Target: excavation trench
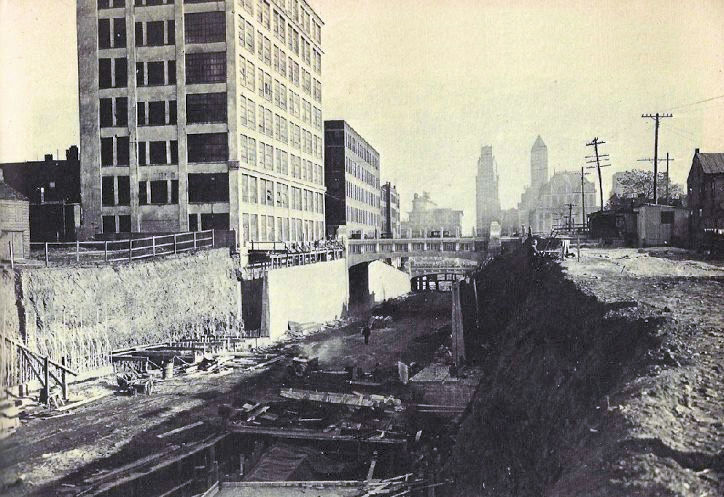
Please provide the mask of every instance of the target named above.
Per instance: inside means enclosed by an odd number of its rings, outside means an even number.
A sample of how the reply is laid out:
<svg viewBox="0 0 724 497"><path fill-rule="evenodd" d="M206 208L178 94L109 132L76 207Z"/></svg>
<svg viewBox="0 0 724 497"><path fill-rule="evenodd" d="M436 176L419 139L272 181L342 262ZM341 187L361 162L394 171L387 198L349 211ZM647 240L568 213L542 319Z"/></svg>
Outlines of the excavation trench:
<svg viewBox="0 0 724 497"><path fill-rule="evenodd" d="M626 319L614 311L636 303L605 304L585 294L566 278L557 262L529 258L527 254L517 253L491 262L475 274L473 283L463 284L461 289L466 330L465 341L468 358L482 365L484 375L458 433L444 472L456 484L450 488L449 495L472 496L479 495L516 496L618 494L607 465L621 449L617 441L624 438L624 422L611 409L626 382L640 374L654 360L659 344L656 319ZM477 309L474 294L477 289Z"/></svg>

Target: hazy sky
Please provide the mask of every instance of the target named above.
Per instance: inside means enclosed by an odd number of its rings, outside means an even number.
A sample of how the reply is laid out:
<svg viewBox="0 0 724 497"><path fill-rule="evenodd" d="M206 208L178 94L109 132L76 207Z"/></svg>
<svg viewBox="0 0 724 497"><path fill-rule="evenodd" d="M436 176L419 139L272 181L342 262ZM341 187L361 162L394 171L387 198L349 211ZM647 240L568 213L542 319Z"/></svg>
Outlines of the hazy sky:
<svg viewBox="0 0 724 497"><path fill-rule="evenodd" d="M480 146L491 144L499 166L503 207L515 206L528 179L530 147L539 133L548 146L551 170L576 170L590 151L584 144L596 135L608 143L601 148L610 155L613 166L604 170L604 190L607 195L613 171L646 166L635 159L653 156L653 121L641 119L641 113L672 112L675 118L662 121L659 152L674 155L672 179L684 183L695 146L705 151L724 151L724 0L680 1L632 1L396 0L312 0L326 23L323 32L323 94L325 119L344 118L381 153L382 178L398 185L406 211L413 192L427 190L440 205L465 209L466 233L474 221L475 175ZM0 0L0 162L33 159L78 142L75 2L71 0ZM712 98L708 103L688 104Z"/></svg>

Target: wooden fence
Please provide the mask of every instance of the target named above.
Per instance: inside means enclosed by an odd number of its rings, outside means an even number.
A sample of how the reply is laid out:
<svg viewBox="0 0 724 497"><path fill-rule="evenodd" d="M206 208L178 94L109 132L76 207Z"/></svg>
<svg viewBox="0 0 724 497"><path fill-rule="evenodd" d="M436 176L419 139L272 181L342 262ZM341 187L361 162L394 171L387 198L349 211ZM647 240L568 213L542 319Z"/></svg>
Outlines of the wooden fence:
<svg viewBox="0 0 724 497"><path fill-rule="evenodd" d="M234 231L214 230L202 231L162 235L141 238L121 240L31 243L31 253L34 258L44 260L46 266L53 264L106 263L127 262L197 250L219 247L235 247Z"/></svg>

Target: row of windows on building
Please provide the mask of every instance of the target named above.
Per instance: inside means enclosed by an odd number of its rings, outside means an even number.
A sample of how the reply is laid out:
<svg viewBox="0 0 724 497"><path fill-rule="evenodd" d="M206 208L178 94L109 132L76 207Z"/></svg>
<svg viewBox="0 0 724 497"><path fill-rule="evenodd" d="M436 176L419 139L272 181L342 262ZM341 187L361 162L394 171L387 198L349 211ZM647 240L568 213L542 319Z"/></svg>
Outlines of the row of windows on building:
<svg viewBox="0 0 724 497"><path fill-rule="evenodd" d="M244 242L253 241L308 241L324 239L324 221L296 218L276 217L269 215L261 215L250 213L242 213L242 237Z"/></svg>
<svg viewBox="0 0 724 497"><path fill-rule="evenodd" d="M357 208L350 206L346 206L346 218L348 222L370 225L371 226L378 226L380 218L379 212L375 212Z"/></svg>
<svg viewBox="0 0 724 497"><path fill-rule="evenodd" d="M126 6L126 2L131 0L97 0L97 6L99 10L111 8L123 8ZM169 4L174 4L174 0L133 0L134 6L155 6ZM188 0L185 0L185 3L193 3Z"/></svg>
<svg viewBox="0 0 724 497"><path fill-rule="evenodd" d="M174 60L165 60L163 61L158 61L136 62L136 86L151 86L176 85L176 64ZM124 88L128 86L128 71L127 58L122 57L118 58L99 58L99 89L116 88Z"/></svg>
<svg viewBox="0 0 724 497"><path fill-rule="evenodd" d="M364 142L362 139L359 139L354 135L350 133L345 133L345 146L350 150L356 154L366 162L379 170L379 155L371 150Z"/></svg>
<svg viewBox="0 0 724 497"><path fill-rule="evenodd" d="M261 142L257 145L255 139L241 135L240 144L240 163L273 171L276 169L277 173L321 185L325 184L323 166L280 149L275 149L272 145ZM211 133L207 134L187 134L187 159L189 163L221 162L228 160L228 147L226 133ZM178 165L178 140L173 140L137 141L137 161L139 166L154 165ZM101 137L101 166L129 166L130 141L128 136Z"/></svg>
<svg viewBox="0 0 724 497"><path fill-rule="evenodd" d="M346 196L351 199L367 204L373 207L380 208L380 200L379 196L353 183L346 181L345 186Z"/></svg>
<svg viewBox="0 0 724 497"><path fill-rule="evenodd" d="M187 175L187 199L189 203L229 202L229 182L227 173L193 173ZM179 203L179 183L177 179L163 179L159 180L138 181L138 205L162 205ZM103 206L130 206L131 202L130 183L130 177L121 175L103 175L101 181L101 202Z"/></svg>
<svg viewBox="0 0 724 497"><path fill-rule="evenodd" d="M189 225L189 231L193 231L215 229L225 230L229 229L229 213L193 213L188 215ZM131 232L131 216L127 214L122 214L118 215L102 215L102 233L126 233Z"/></svg>
<svg viewBox="0 0 724 497"><path fill-rule="evenodd" d="M324 184L323 166L279 148L275 148L270 144L262 142L257 143L256 139L240 134L239 158L241 163L273 171L283 175L291 174L292 177L322 185Z"/></svg>
<svg viewBox="0 0 724 497"><path fill-rule="evenodd" d="M322 193L288 185L284 183L262 178L247 174L242 174L241 199L242 203L258 204L283 208L290 208L294 210L324 214L324 197Z"/></svg>
<svg viewBox="0 0 724 497"><path fill-rule="evenodd" d="M349 157L345 157L345 169L346 173L360 180L376 189L380 188L380 184L378 176L366 170L363 165L353 160Z"/></svg>
<svg viewBox="0 0 724 497"><path fill-rule="evenodd" d="M239 68L241 85L252 92L258 92L259 96L274 104L279 108L290 113L294 116L302 119L305 123L312 124L319 130L323 129L322 115L321 110L292 90L287 88L285 84L274 78L260 68L258 75L258 86L254 77L255 65L240 55Z"/></svg>
<svg viewBox="0 0 724 497"><path fill-rule="evenodd" d="M298 75L300 66L284 51L284 42L290 51L300 57L303 62L317 74L321 74L321 53L317 48L313 48L310 42L300 37L295 29L288 25L289 35L285 41L285 23L281 23L279 32L275 34L283 45L272 44L272 40L260 31L254 29L254 25L239 14L239 35L238 39L240 47L257 54L259 60L273 67L286 77L287 73L287 67L291 67L292 63L296 64L296 71ZM272 45L274 58L272 64Z"/></svg>
<svg viewBox="0 0 724 497"><path fill-rule="evenodd" d="M274 2L282 12L286 12L294 22L300 25L302 32L311 37L317 44L321 44L321 24L305 9L300 7L300 0L281 0ZM259 0L257 4L257 19L261 25L267 29L271 30L271 8L269 2L265 0ZM283 40L285 19L281 12L274 9L274 34ZM111 8L124 8L127 0L97 0L97 6L99 10ZM175 0L134 0L134 6L152 6L168 4L173 4ZM254 15L254 8L251 0L239 0L240 4L252 15ZM184 0L184 3L204 3L212 0Z"/></svg>

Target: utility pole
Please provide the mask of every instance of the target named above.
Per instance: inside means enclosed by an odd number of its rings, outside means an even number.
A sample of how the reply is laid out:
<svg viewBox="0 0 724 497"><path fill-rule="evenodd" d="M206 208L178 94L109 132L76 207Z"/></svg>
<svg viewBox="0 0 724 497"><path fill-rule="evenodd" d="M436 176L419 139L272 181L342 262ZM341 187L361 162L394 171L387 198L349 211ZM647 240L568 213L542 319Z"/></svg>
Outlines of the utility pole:
<svg viewBox="0 0 724 497"><path fill-rule="evenodd" d="M588 159L595 159L586 162L590 164L595 164L595 166L590 166L587 168L596 168L597 170L599 183L600 197L600 208L602 212L604 208L602 182L601 167L610 167L610 164L601 164L601 161L609 158L609 154L599 154L598 146L606 143L607 142L601 141L596 137L592 141L586 144L586 146L593 146L595 155L585 157Z"/></svg>
<svg viewBox="0 0 724 497"><path fill-rule="evenodd" d="M585 173L583 165L581 168L581 191L572 193L581 193L582 221L582 226L585 231L587 224L586 214L585 187L585 176L589 173Z"/></svg>
<svg viewBox="0 0 724 497"><path fill-rule="evenodd" d="M576 204L570 203L566 203L568 204L563 204L567 206L568 206L569 210L568 219L568 226L569 230L572 229L572 210L575 205Z"/></svg>
<svg viewBox="0 0 724 497"><path fill-rule="evenodd" d="M653 180L653 186L654 204L657 204L657 183L658 161L658 135L660 123L660 119L665 118L670 118L674 116L671 114L662 114L658 113L652 114L642 114L642 118L649 118L654 119L655 123L654 157L653 160L654 167Z"/></svg>
<svg viewBox="0 0 724 497"><path fill-rule="evenodd" d="M666 162L665 185L665 191L666 199L668 202L669 196L669 186L670 182L669 171L669 162L675 161L675 159L669 157L669 152L666 152L666 159L658 159L658 162ZM638 162L654 162L654 159L650 158L646 158L642 159L639 159ZM654 184L656 187L656 180Z"/></svg>

